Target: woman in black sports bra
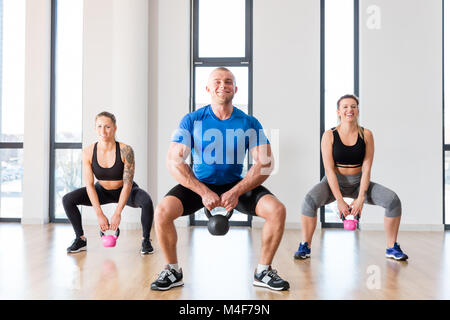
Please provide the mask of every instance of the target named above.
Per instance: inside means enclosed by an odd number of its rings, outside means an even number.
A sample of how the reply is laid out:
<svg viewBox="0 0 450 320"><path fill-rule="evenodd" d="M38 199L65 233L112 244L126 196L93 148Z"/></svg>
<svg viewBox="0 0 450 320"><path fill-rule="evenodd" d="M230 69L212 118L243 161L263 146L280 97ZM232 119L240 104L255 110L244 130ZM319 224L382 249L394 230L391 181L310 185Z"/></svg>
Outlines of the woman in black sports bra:
<svg viewBox="0 0 450 320"><path fill-rule="evenodd" d="M65 195L62 200L65 211L75 231L76 238L66 252L73 253L86 250L87 241L82 228L82 220L78 205L92 206L96 213L99 226L102 233L108 229L115 230L119 227L123 208L127 205L136 208L141 207L141 221L143 230L141 252L143 254L153 253L153 249L150 242L150 231L153 220L153 203L148 193L142 189L133 181L135 166L133 149L129 146L115 140L115 134L117 129L115 116L108 112L102 112L95 117L95 129L98 137L98 141L83 149L83 175L86 186L73 191ZM101 206L108 203L118 203L110 222L103 212ZM94 176L98 180L94 185Z"/></svg>
<svg viewBox="0 0 450 320"><path fill-rule="evenodd" d="M321 181L308 192L303 201L301 221L302 229L302 241L294 257L298 259L303 259L310 256L310 246L317 221L317 209L336 200L340 216L344 219L350 214L359 219L364 203L382 206L385 210L384 222L386 234L386 257L405 261L408 257L402 251L396 241L402 212L400 200L395 192L379 184L370 181L371 170L374 153L374 139L371 131L360 126L358 122L359 108L359 102L357 97L353 95L344 95L337 101L337 113L340 124L336 127L326 131L323 135L321 143L322 158L326 174ZM349 204L345 203L344 196L355 199Z"/></svg>

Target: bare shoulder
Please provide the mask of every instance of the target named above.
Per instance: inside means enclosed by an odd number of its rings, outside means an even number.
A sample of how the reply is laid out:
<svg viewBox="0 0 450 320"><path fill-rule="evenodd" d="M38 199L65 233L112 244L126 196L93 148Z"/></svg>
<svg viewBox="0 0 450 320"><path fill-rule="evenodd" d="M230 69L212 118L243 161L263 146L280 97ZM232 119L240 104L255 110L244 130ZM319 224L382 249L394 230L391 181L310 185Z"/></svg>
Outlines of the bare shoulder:
<svg viewBox="0 0 450 320"><path fill-rule="evenodd" d="M371 130L370 130L366 128L364 128L364 134L367 135L365 134L372 135L373 135Z"/></svg>
<svg viewBox="0 0 450 320"><path fill-rule="evenodd" d="M322 141L325 142L331 142L332 144L333 140L333 130L331 129L325 131L322 137Z"/></svg>
<svg viewBox="0 0 450 320"><path fill-rule="evenodd" d="M119 146L121 150L128 150L130 148L131 150L131 146L128 145L122 142L119 142Z"/></svg>
<svg viewBox="0 0 450 320"><path fill-rule="evenodd" d="M119 145L121 153L122 160L125 160L130 163L134 163L134 152L131 146L126 144L122 142L119 142Z"/></svg>
<svg viewBox="0 0 450 320"><path fill-rule="evenodd" d="M93 151L95 144L96 143L93 143L87 146L82 149L82 154L84 159L88 160L92 159Z"/></svg>
<svg viewBox="0 0 450 320"><path fill-rule="evenodd" d="M367 142L367 139L373 139L373 135L372 131L366 128L364 128L364 137Z"/></svg>

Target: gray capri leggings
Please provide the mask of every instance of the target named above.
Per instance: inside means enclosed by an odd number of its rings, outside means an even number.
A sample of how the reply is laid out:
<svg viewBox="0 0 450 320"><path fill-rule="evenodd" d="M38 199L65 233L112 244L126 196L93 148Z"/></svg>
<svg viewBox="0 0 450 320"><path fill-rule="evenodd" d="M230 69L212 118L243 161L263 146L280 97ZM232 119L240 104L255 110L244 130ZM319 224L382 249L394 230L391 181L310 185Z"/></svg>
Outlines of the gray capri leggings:
<svg viewBox="0 0 450 320"><path fill-rule="evenodd" d="M365 203L373 205L378 205L385 208L385 217L397 217L402 215L401 202L396 193L389 189L379 184L372 182L370 182L366 195ZM329 186L326 176L324 176L320 183L319 183L312 188L305 197L302 204L302 214L306 216L313 217L317 216L317 209L324 205L328 204L336 200L335 199ZM344 175L336 174L340 190L343 196L356 199L359 193L360 185L362 173L352 175Z"/></svg>

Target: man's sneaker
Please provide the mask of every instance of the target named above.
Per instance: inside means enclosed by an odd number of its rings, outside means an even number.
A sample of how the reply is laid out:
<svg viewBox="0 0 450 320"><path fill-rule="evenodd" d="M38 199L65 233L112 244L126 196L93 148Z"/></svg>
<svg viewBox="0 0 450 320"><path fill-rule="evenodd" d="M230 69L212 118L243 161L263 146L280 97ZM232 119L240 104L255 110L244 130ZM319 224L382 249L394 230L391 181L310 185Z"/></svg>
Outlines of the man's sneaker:
<svg viewBox="0 0 450 320"><path fill-rule="evenodd" d="M168 264L165 269L160 273L157 279L151 285L151 289L154 290L162 290L162 291L171 289L173 287L181 286L184 284L182 280L183 276L181 267L179 272L178 272L174 269L169 269L169 268Z"/></svg>
<svg viewBox="0 0 450 320"><path fill-rule="evenodd" d="M395 241L393 248L390 248L386 249L386 256L387 258L391 258L396 260L400 260L403 261L408 259L408 256L401 250L400 245L396 242Z"/></svg>
<svg viewBox="0 0 450 320"><path fill-rule="evenodd" d="M144 255L148 254L152 254L154 251L154 250L150 242L150 239L144 239L142 242L141 250L141 254L145 254Z"/></svg>
<svg viewBox="0 0 450 320"><path fill-rule="evenodd" d="M265 270L258 274L255 269L254 280L253 285L258 286L265 287L274 290L280 291L284 290L288 290L290 287L288 282L284 280L278 275L276 270L269 267L269 270Z"/></svg>
<svg viewBox="0 0 450 320"><path fill-rule="evenodd" d="M67 248L67 253L76 253L81 251L85 251L87 246L87 238L86 240L80 239L82 238L77 237L73 242L71 246Z"/></svg>
<svg viewBox="0 0 450 320"><path fill-rule="evenodd" d="M294 257L296 259L305 259L310 257L311 250L312 249L308 248L308 242L302 242L304 243L300 243L298 250L295 252Z"/></svg>

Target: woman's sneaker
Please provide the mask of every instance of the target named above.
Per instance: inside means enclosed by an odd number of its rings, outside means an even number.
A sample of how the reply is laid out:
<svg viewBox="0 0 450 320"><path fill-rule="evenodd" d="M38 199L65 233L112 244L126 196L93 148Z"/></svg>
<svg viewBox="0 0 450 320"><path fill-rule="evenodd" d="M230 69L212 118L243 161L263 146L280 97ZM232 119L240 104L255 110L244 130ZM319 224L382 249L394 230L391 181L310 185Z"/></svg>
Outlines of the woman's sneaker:
<svg viewBox="0 0 450 320"><path fill-rule="evenodd" d="M80 239L82 238L77 237L73 242L71 246L67 248L67 253L76 253L81 251L85 251L87 246L87 238L86 240Z"/></svg>
<svg viewBox="0 0 450 320"><path fill-rule="evenodd" d="M300 243L298 250L295 252L294 257L296 259L305 259L310 257L311 250L312 249L308 248L308 242L304 242Z"/></svg>
<svg viewBox="0 0 450 320"><path fill-rule="evenodd" d="M280 291L284 290L288 290L290 287L288 282L284 280L278 275L276 270L269 267L269 270L265 270L258 274L255 269L254 280L253 285L258 286L265 287L274 290Z"/></svg>
<svg viewBox="0 0 450 320"><path fill-rule="evenodd" d="M151 289L154 290L162 290L162 291L171 289L173 287L181 286L184 284L182 280L183 276L181 267L179 272L178 272L174 269L170 269L168 265L167 265L165 269L161 272L156 280L151 284Z"/></svg>
<svg viewBox="0 0 450 320"><path fill-rule="evenodd" d="M155 251L154 250L151 244L150 239L144 239L142 242L141 250L141 254L145 255L147 254L151 254Z"/></svg>
<svg viewBox="0 0 450 320"><path fill-rule="evenodd" d="M386 256L387 258L391 258L397 260L404 261L408 259L408 256L401 250L400 245L396 242L395 242L393 247L391 248L387 248L386 251Z"/></svg>

